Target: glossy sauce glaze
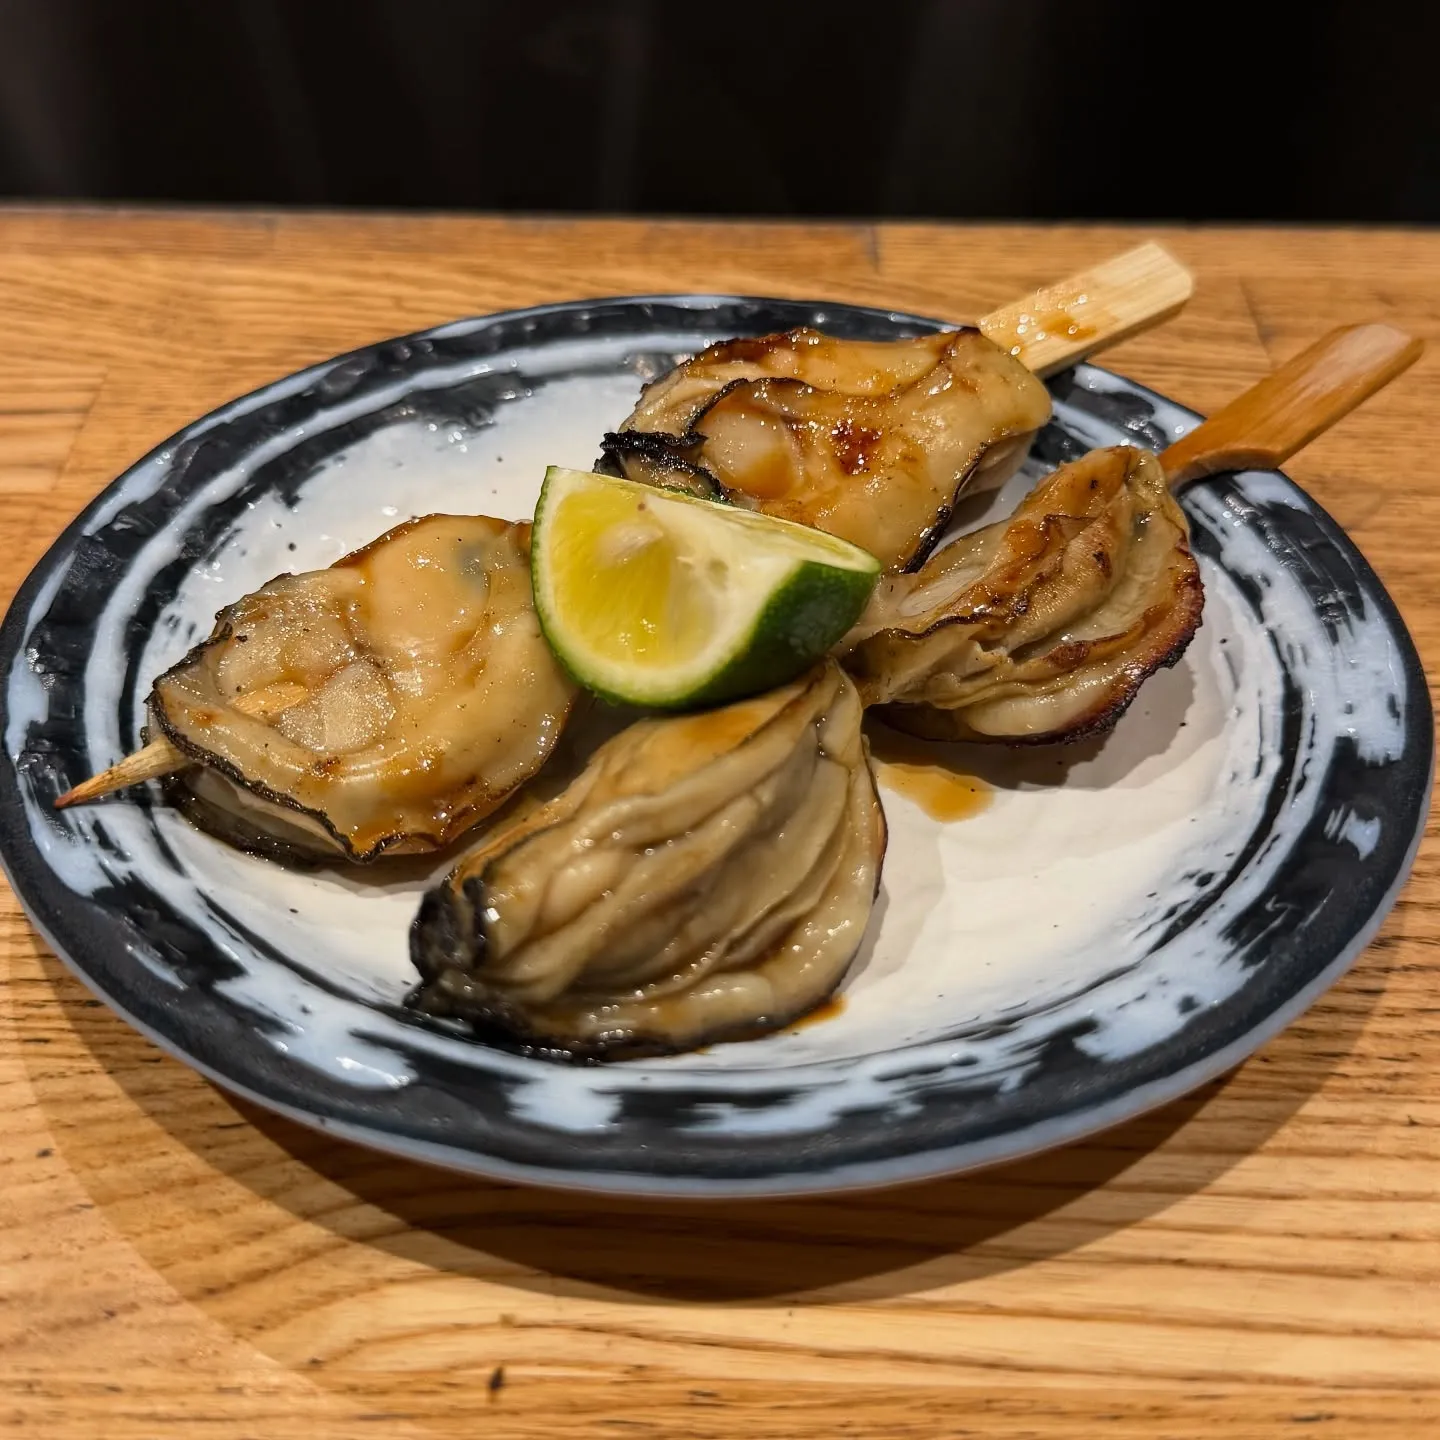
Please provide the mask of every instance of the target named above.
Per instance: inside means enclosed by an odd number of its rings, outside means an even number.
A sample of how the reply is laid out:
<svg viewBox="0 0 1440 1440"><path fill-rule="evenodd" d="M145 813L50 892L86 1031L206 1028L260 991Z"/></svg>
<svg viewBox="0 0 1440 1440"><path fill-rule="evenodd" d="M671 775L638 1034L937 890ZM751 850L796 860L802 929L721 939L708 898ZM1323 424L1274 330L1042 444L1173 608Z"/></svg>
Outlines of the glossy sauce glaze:
<svg viewBox="0 0 1440 1440"><path fill-rule="evenodd" d="M1082 291L1064 297L1046 296L1047 303L1020 314L1012 326L986 328L986 337L1016 358L1029 346L1034 346L1052 336L1081 341L1088 339L1096 334L1101 317L1087 312L1090 296Z"/></svg>
<svg viewBox="0 0 1440 1440"><path fill-rule="evenodd" d="M904 796L914 802L932 818L944 822L963 820L981 812L990 804L993 792L989 786L977 778L956 773L939 764L924 765L901 762L889 762L876 765L878 779L882 788Z"/></svg>
<svg viewBox="0 0 1440 1440"><path fill-rule="evenodd" d="M868 727L873 771L881 788L910 800L932 819L947 823L967 819L987 809L993 799L993 786L954 765L951 747L919 741L878 726Z"/></svg>
<svg viewBox="0 0 1440 1440"><path fill-rule="evenodd" d="M715 345L649 387L621 429L672 436L686 463L712 475L733 502L837 536L863 547L889 569L913 568L930 552L959 494L975 480L992 450L1010 461L989 478L996 485L1020 462L1026 447L1007 443L1032 434L1050 418L1050 398L1043 384L1006 350L972 328L883 343L846 341L805 330ZM647 480L650 464L632 448L618 447L613 458L632 479Z"/></svg>
<svg viewBox="0 0 1440 1440"><path fill-rule="evenodd" d="M836 992L819 1005L790 1024L786 1029L792 1032L801 1030L837 1017L844 1011L846 1004L845 995Z"/></svg>

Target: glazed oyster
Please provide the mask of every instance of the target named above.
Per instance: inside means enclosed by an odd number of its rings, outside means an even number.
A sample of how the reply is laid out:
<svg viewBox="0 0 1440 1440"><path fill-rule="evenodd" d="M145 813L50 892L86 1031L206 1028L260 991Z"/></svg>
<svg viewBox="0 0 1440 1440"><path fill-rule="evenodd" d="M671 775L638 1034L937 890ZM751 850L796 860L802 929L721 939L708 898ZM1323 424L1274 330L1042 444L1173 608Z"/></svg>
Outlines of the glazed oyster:
<svg viewBox="0 0 1440 1440"><path fill-rule="evenodd" d="M644 483L673 485L817 528L864 547L890 569L917 569L936 542L960 493L1000 485L1024 460L1032 435L1050 417L1050 398L1043 384L1015 358L971 328L892 342L846 341L803 328L755 339L737 339L716 344L648 386L620 431L605 437L602 467Z"/></svg>
<svg viewBox="0 0 1440 1440"><path fill-rule="evenodd" d="M931 558L918 574L886 578L840 651L867 704L883 706L882 717L895 727L931 739L1035 743L1076 738L1112 727L1150 673L1179 659L1200 622L1204 596L1184 514L1174 500L1159 459L1146 451L1118 446L1091 453L1055 471L1023 502L1013 517L957 539Z"/></svg>
<svg viewBox="0 0 1440 1440"><path fill-rule="evenodd" d="M353 861L441 849L494 809L539 769L557 741L576 692L542 637L531 599L528 524L438 514L404 524L324 570L279 577L219 613L211 637L156 681L149 701L150 731L172 746L182 767L169 778L169 793L197 824L239 847L293 862L339 857Z"/></svg>
<svg viewBox="0 0 1440 1440"><path fill-rule="evenodd" d="M412 930L411 953L422 982L409 1001L416 1009L547 1050L593 1059L676 1052L778 1028L820 1005L842 979L865 932L878 884L886 831L862 736L860 697L838 666L828 661L794 684L716 711L640 721L602 746L574 783L548 804L480 845L424 900Z"/></svg>

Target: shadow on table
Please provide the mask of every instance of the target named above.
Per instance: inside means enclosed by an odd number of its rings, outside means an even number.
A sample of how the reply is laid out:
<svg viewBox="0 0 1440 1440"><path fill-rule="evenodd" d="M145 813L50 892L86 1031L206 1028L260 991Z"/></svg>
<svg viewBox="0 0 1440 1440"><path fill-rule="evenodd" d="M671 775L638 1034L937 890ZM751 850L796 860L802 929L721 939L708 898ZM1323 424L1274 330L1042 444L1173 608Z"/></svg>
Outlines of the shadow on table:
<svg viewBox="0 0 1440 1440"><path fill-rule="evenodd" d="M974 1175L829 1198L710 1202L644 1201L563 1193L477 1180L369 1151L236 1100L164 1056L88 995L36 940L31 942L71 1027L102 1070L159 1126L191 1153L180 1161L198 1176L217 1173L310 1224L440 1273L482 1276L489 1282L544 1294L595 1295L597 1290L660 1303L736 1301L810 1305L875 1299L955 1284L1025 1266L1093 1243L1210 1185L1278 1130L1349 1053L1385 983L1383 951L1372 951L1365 966L1240 1070L1162 1109L1080 1143ZM116 1176L126 1168L111 1146L84 1145L73 1117L74 1078L55 1080L37 1064L30 1075L76 1176L152 1264L193 1301L207 1303L190 1270L171 1264L165 1237L133 1219L134 1184Z"/></svg>

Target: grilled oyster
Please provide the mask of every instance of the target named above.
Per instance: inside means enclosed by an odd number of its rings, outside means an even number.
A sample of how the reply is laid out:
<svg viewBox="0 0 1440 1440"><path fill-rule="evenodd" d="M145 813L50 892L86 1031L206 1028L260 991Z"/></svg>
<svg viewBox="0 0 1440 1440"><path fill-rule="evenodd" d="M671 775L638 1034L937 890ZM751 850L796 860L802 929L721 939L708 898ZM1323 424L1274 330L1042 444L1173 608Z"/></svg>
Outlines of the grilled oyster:
<svg viewBox="0 0 1440 1440"><path fill-rule="evenodd" d="M539 1048L599 1058L672 1052L777 1028L818 1006L842 979L865 930L879 881L886 826L866 757L856 689L832 661L793 684L716 711L639 722L602 746L576 781L549 804L479 846L423 902L412 931L412 958L423 980L410 1002L423 1013L502 1032Z"/></svg>
<svg viewBox="0 0 1440 1440"><path fill-rule="evenodd" d="M1156 456L1128 446L1095 451L1059 469L1038 486L1010 519L959 538L930 559L918 574L885 579L865 615L842 644L841 655L868 705L881 705L886 723L926 738L1034 743L1076 738L1112 727L1150 673L1179 659L1200 622L1204 594L1186 523Z"/></svg>
<svg viewBox="0 0 1440 1440"><path fill-rule="evenodd" d="M892 342L845 341L803 328L776 335L718 343L648 386L619 432L605 436L603 465L636 481L680 486L827 531L866 548L888 569L916 569L935 544L961 492L998 486L1022 462L1034 432L1050 417L1050 399L1044 385L1013 357L972 328Z"/></svg>
<svg viewBox="0 0 1440 1440"><path fill-rule="evenodd" d="M212 636L156 681L149 702L150 727L194 764L170 777L171 795L198 824L240 847L290 861L341 857L354 861L440 849L493 809L540 768L559 736L576 691L543 640L531 600L528 526L482 517L429 516L400 526L324 570L278 577L219 613ZM284 708L263 704L266 695L279 695Z"/></svg>

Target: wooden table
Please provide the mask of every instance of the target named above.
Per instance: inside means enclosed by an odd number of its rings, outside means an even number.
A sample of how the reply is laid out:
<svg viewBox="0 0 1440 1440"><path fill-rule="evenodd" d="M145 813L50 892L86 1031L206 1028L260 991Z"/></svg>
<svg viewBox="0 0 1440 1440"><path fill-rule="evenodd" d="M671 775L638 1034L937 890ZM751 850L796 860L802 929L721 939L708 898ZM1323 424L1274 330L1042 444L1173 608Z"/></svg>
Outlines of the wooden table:
<svg viewBox="0 0 1440 1440"><path fill-rule="evenodd" d="M488 1435L1018 1437L1428 1435L1440 1427L1440 848L1433 821L1413 879L1376 943L1327 998L1235 1073L1188 1099L1087 1143L982 1175L861 1197L705 1207L596 1200L471 1181L350 1148L232 1100L128 1030L63 970L5 895L0 959L0 1432L120 1440L161 1435L297 1440ZM839 297L963 318L1135 241L1120 229L728 225L0 210L0 577L7 597L67 520L124 465L195 415L291 369L380 337L475 312L554 299L663 289ZM1432 672L1440 675L1440 235L1195 229L1158 232L1198 274L1198 296L1178 321L1111 354L1116 367L1203 410L1214 407L1330 325L1381 317L1427 335L1432 350L1418 368L1312 448L1293 470L1356 538L1398 600Z"/></svg>

